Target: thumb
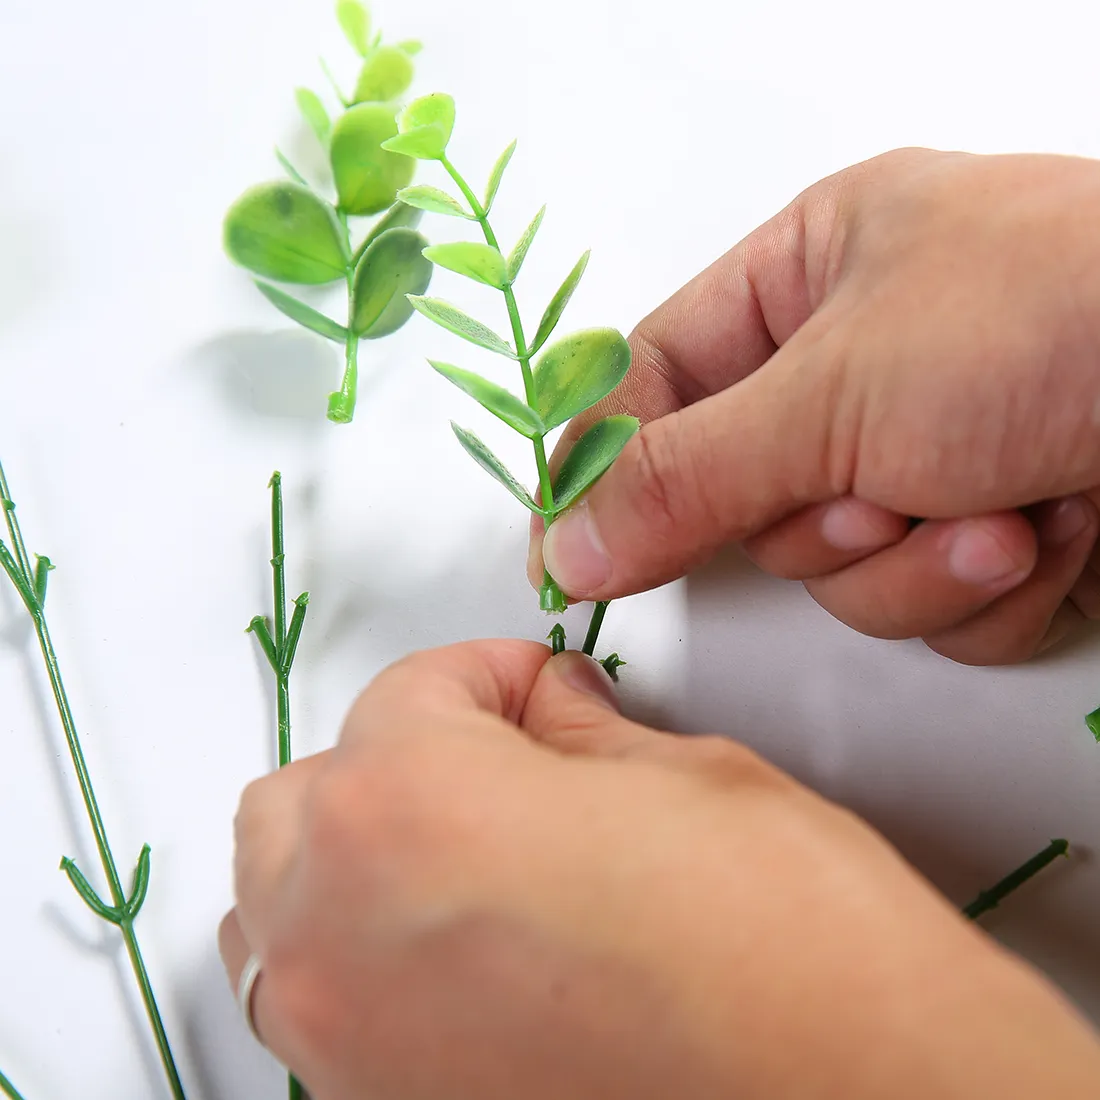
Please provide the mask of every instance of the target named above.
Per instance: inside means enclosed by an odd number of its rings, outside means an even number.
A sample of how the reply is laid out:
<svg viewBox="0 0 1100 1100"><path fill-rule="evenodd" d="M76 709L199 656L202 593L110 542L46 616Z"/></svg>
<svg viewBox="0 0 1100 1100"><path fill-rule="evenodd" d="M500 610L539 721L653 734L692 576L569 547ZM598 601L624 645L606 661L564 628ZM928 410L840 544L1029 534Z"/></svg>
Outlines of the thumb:
<svg viewBox="0 0 1100 1100"><path fill-rule="evenodd" d="M744 540L805 505L845 496L851 485L858 426L858 402L842 390L838 358L822 355L818 332L835 339L823 312L816 315L762 368L727 389L683 409L646 424L582 502L551 525L542 546L546 566L566 594L577 599L609 599L649 589L677 578L713 555L725 543Z"/></svg>

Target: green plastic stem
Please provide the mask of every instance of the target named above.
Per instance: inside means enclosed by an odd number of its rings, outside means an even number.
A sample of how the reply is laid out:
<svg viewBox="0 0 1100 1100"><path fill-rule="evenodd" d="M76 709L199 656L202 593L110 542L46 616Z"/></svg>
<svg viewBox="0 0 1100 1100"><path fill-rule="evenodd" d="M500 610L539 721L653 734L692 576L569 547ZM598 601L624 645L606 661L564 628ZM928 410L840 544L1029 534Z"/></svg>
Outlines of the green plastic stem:
<svg viewBox="0 0 1100 1100"><path fill-rule="evenodd" d="M527 344L517 303L510 283L503 290L524 385L525 398L529 406L536 407L536 393L531 362L532 354ZM445 155L441 159L442 165L462 192L482 230L487 244L499 252L499 243L489 221L487 212L465 180ZM553 488L546 454L544 433L538 433L532 440L540 490L540 503L545 512L547 526L553 522L554 514ZM563 613L567 606L565 596L547 570L539 593L541 610L557 613Z"/></svg>
<svg viewBox="0 0 1100 1100"><path fill-rule="evenodd" d="M17 566L33 598L24 601L32 620L73 765L102 866L119 919L115 921L120 929L154 1036L164 1071L174 1098L184 1100L185 1095L134 927L135 913L130 910L96 797L44 612L45 600L38 595L39 591L26 549L5 474L0 464L0 499Z"/></svg>
<svg viewBox="0 0 1100 1100"><path fill-rule="evenodd" d="M345 424L353 420L357 399L358 367L357 361L360 338L352 329L352 317L354 306L353 286L354 268L350 263L346 275L348 299L348 325L345 346L345 369L340 390L329 397L328 418L331 422Z"/></svg>
<svg viewBox="0 0 1100 1100"><path fill-rule="evenodd" d="M594 656L595 649L610 601L600 601L595 604L586 637L583 645L582 652L589 656Z"/></svg>
<svg viewBox="0 0 1100 1100"><path fill-rule="evenodd" d="M1055 839L1041 852L1034 856L987 891L982 892L962 910L963 915L973 920L994 909L1008 896L1060 857L1067 856L1069 851L1069 842L1064 839Z"/></svg>
<svg viewBox="0 0 1100 1100"><path fill-rule="evenodd" d="M0 1071L0 1091L11 1100L25 1100L19 1092L7 1077Z"/></svg>

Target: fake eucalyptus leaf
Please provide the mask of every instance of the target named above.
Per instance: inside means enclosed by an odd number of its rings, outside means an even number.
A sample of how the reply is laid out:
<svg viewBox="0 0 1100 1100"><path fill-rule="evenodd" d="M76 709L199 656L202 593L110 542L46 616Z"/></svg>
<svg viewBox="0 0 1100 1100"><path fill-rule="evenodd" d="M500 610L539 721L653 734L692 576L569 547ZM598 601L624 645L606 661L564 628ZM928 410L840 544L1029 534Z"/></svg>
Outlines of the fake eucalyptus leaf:
<svg viewBox="0 0 1100 1100"><path fill-rule="evenodd" d="M285 315L299 324L331 340L341 343L345 342L348 334L345 327L296 298L269 284L257 280L256 285L263 295Z"/></svg>
<svg viewBox="0 0 1100 1100"><path fill-rule="evenodd" d="M478 346L515 360L517 355L510 345L490 329L448 302L439 299L411 296L410 301L414 309L441 327Z"/></svg>
<svg viewBox="0 0 1100 1100"><path fill-rule="evenodd" d="M398 198L410 206L430 212L473 220L473 215L448 193L438 188L426 185L416 185L402 189L398 194Z"/></svg>
<svg viewBox="0 0 1100 1100"><path fill-rule="evenodd" d="M464 429L452 422L451 426L461 445L476 463L502 484L505 488L531 511L541 514L540 510L530 495L486 445L475 434Z"/></svg>
<svg viewBox="0 0 1100 1100"><path fill-rule="evenodd" d="M372 228L359 247L355 255L353 266L357 266L359 261L366 250L375 240L390 229L401 228L417 229L423 217L423 211L398 200L390 209Z"/></svg>
<svg viewBox="0 0 1100 1100"><path fill-rule="evenodd" d="M553 298L547 308L540 323L533 346L533 351L540 349L552 334L583 276L592 253L588 251L582 256Z"/></svg>
<svg viewBox="0 0 1100 1100"><path fill-rule="evenodd" d="M338 21L349 43L362 56L366 56L371 47L370 36L371 22L369 13L364 5L356 0L338 0L336 11Z"/></svg>
<svg viewBox="0 0 1100 1100"><path fill-rule="evenodd" d="M508 285L506 262L498 250L486 244L470 242L454 242L431 246L425 250L425 256L433 263L483 284L502 290Z"/></svg>
<svg viewBox="0 0 1100 1100"><path fill-rule="evenodd" d="M509 281L514 282L520 271L545 215L547 207L543 206L527 228L509 257L507 263Z"/></svg>
<svg viewBox="0 0 1100 1100"><path fill-rule="evenodd" d="M543 434L545 430L537 413L518 397L506 389L474 373L446 363L429 360L430 365L440 374L477 401L487 410L528 439Z"/></svg>
<svg viewBox="0 0 1100 1100"><path fill-rule="evenodd" d="M345 235L333 209L309 189L297 183L280 181L262 184L247 190L230 208L224 223L224 246L231 259L258 275L284 282L303 284L324 284L344 277L349 259Z"/></svg>
<svg viewBox="0 0 1100 1100"><path fill-rule="evenodd" d="M593 329L576 333L553 344L542 354L534 368L536 408L548 431L589 408L613 391L628 371L631 360L630 347L622 335L615 329Z"/></svg>
<svg viewBox="0 0 1100 1100"><path fill-rule="evenodd" d="M639 421L632 416L616 415L599 421L585 432L569 452L558 473L554 483L554 509L556 513L569 507L605 473L619 455L626 444L639 430Z"/></svg>
<svg viewBox="0 0 1100 1100"><path fill-rule="evenodd" d="M409 54L398 47L382 46L371 51L365 60L352 99L353 103L374 102L388 102L401 96L412 83L415 70Z"/></svg>
<svg viewBox="0 0 1100 1100"><path fill-rule="evenodd" d="M383 143L397 132L393 111L383 106L372 104L360 104L349 109L335 124L331 135L330 156L340 207L346 213L352 215L369 215L378 213L394 204L398 191L411 183L416 164L411 158L383 149Z"/></svg>
<svg viewBox="0 0 1100 1100"><path fill-rule="evenodd" d="M404 110L398 119L399 135L386 141L384 148L420 159L439 160L444 155L452 133L455 119L455 105L452 97L441 92L413 100Z"/></svg>
<svg viewBox="0 0 1100 1100"><path fill-rule="evenodd" d="M394 228L380 235L365 251L357 266L353 280L350 327L357 335L370 339L380 338L396 331L408 321L414 311L406 295L422 293L429 285L432 274L432 264L422 255L427 242L421 234L410 228Z"/></svg>
<svg viewBox="0 0 1100 1100"><path fill-rule="evenodd" d="M486 213L490 212L499 189L505 171L513 156L517 146L517 142L513 141L499 158L492 171L487 188L484 206Z"/></svg>
<svg viewBox="0 0 1100 1100"><path fill-rule="evenodd" d="M331 119L321 99L310 89L300 86L295 93L296 100L299 110L318 139L322 144L326 144L331 130Z"/></svg>

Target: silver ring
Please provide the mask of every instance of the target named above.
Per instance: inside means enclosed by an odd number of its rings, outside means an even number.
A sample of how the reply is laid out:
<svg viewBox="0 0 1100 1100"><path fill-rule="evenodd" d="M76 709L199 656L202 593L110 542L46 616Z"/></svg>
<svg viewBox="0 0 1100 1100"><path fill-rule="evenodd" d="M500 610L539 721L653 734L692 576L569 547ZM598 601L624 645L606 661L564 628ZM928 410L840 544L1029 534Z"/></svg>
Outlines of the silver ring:
<svg viewBox="0 0 1100 1100"><path fill-rule="evenodd" d="M238 985L237 999L240 1010L250 1031L256 1040L263 1046L263 1041L257 1030L254 1015L254 996L256 984L262 970L262 964L260 958L253 953L248 959L241 973Z"/></svg>

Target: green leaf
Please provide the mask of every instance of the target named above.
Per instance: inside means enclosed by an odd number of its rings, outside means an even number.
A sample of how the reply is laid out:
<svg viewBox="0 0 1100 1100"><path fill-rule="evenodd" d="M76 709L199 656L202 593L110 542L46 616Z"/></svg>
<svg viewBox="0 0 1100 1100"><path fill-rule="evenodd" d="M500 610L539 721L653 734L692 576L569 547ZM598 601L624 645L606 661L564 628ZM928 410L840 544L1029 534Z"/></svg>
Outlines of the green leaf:
<svg viewBox="0 0 1100 1100"><path fill-rule="evenodd" d="M391 109L373 104L361 104L351 108L335 123L330 144L330 157L341 210L351 215L372 215L388 208L396 201L397 192L411 182L416 165L412 159L383 149L383 142L396 133L396 123Z"/></svg>
<svg viewBox="0 0 1100 1100"><path fill-rule="evenodd" d="M271 285L257 280L256 285L263 295L285 315L297 323L328 339L341 343L346 342L347 332L345 327L301 301Z"/></svg>
<svg viewBox="0 0 1100 1100"><path fill-rule="evenodd" d="M371 229L355 253L352 266L355 267L368 247L381 235L391 229L398 228L418 228L423 216L423 211L406 204L399 200L390 209Z"/></svg>
<svg viewBox="0 0 1100 1100"><path fill-rule="evenodd" d="M580 259L557 292L547 308L540 323L532 349L532 353L537 352L546 342L556 327L584 274L591 255L589 250Z"/></svg>
<svg viewBox="0 0 1100 1100"><path fill-rule="evenodd" d="M438 188L425 185L418 185L405 188L397 194L402 202L426 211L473 220L474 216L468 211L454 198L446 192Z"/></svg>
<svg viewBox="0 0 1100 1100"><path fill-rule="evenodd" d="M370 340L388 335L402 327L412 315L413 309L406 296L410 294L419 294L428 288L432 274L432 264L422 255L427 243L423 236L410 228L394 228L383 233L366 249L355 271L352 292L351 328L357 334Z"/></svg>
<svg viewBox="0 0 1100 1100"><path fill-rule="evenodd" d="M499 158L492 171L487 188L484 206L487 215L491 210L505 171L516 150L517 142L513 141Z"/></svg>
<svg viewBox="0 0 1100 1100"><path fill-rule="evenodd" d="M309 189L296 183L280 181L262 184L247 191L232 205L225 219L223 235L225 250L235 262L261 276L288 283L323 284L344 277L349 258L345 235L333 209Z"/></svg>
<svg viewBox="0 0 1100 1100"><path fill-rule="evenodd" d="M398 47L384 46L371 51L362 68L352 99L353 103L374 102L388 102L401 96L411 85L415 71L409 55Z"/></svg>
<svg viewBox="0 0 1100 1100"><path fill-rule="evenodd" d="M399 135L384 143L387 149L420 159L437 160L443 158L452 133L455 119L455 108L453 98L443 93L437 93L414 100L406 107L399 119Z"/></svg>
<svg viewBox="0 0 1100 1100"><path fill-rule="evenodd" d="M353 48L363 57L370 51L370 35L371 21L369 13L365 6L357 0L338 0L336 7L336 16L347 39Z"/></svg>
<svg viewBox="0 0 1100 1100"><path fill-rule="evenodd" d="M605 473L619 455L626 444L639 430L639 422L635 417L616 415L601 420L586 431L569 452L558 473L553 486L555 515L569 507Z"/></svg>
<svg viewBox="0 0 1100 1100"><path fill-rule="evenodd" d="M310 89L303 87L298 87L295 93L296 101L299 109L308 124L322 144L326 144L332 127L331 120L322 100Z"/></svg>
<svg viewBox="0 0 1100 1100"><path fill-rule="evenodd" d="M549 431L589 408L613 391L628 371L631 360L630 347L621 334L615 329L593 329L576 333L550 346L541 356L534 369L536 408Z"/></svg>
<svg viewBox="0 0 1100 1100"><path fill-rule="evenodd" d="M412 296L410 300L414 309L441 327L474 344L514 360L518 358L511 346L491 330L448 302L438 299Z"/></svg>
<svg viewBox="0 0 1100 1100"><path fill-rule="evenodd" d="M473 433L462 428L452 421L451 426L461 445L473 459L530 510L538 514L543 514L530 495L486 445Z"/></svg>
<svg viewBox="0 0 1100 1100"><path fill-rule="evenodd" d="M543 434L545 430L537 413L513 393L477 374L446 363L429 360L430 365L440 374L477 401L487 410L528 439Z"/></svg>
<svg viewBox="0 0 1100 1100"><path fill-rule="evenodd" d="M499 250L486 244L470 242L454 242L431 246L425 250L425 256L434 263L480 283L502 290L508 285L506 263Z"/></svg>
<svg viewBox="0 0 1100 1100"><path fill-rule="evenodd" d="M276 158L287 174L291 179L303 186L308 187L308 183L304 177L282 152L277 146L274 150Z"/></svg>
<svg viewBox="0 0 1100 1100"><path fill-rule="evenodd" d="M1086 716L1086 725L1098 743L1100 743L1100 708Z"/></svg>
<svg viewBox="0 0 1100 1100"><path fill-rule="evenodd" d="M396 46L410 56L416 56L423 50L423 44L418 40L405 40L398 43Z"/></svg>
<svg viewBox="0 0 1100 1100"><path fill-rule="evenodd" d="M509 281L514 282L520 271L529 250L542 223L547 208L543 206L526 230L508 259L507 264Z"/></svg>

